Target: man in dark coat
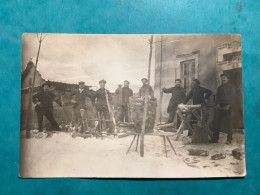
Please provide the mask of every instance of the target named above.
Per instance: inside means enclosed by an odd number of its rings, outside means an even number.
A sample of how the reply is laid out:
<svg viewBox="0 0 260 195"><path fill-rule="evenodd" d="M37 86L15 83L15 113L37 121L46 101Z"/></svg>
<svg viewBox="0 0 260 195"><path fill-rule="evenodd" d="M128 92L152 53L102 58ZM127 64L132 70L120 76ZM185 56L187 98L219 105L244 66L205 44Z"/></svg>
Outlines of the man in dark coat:
<svg viewBox="0 0 260 195"><path fill-rule="evenodd" d="M227 139L226 143L231 145L232 137L232 131L233 123L232 118L234 107L235 94L235 90L233 86L228 82L229 80L227 76L228 75L222 74L221 76L222 84L218 87L216 97L216 114L213 122L211 125L211 129L213 130L213 134L212 138L210 142L213 143L217 143L219 138L219 130L223 130L228 133L227 134Z"/></svg>
<svg viewBox="0 0 260 195"><path fill-rule="evenodd" d="M142 88L141 86L138 93L138 94L140 98L144 98L146 94L147 94L149 98L154 98L154 92L151 86L149 85L148 84L148 79L144 78L141 79L141 80L143 84Z"/></svg>
<svg viewBox="0 0 260 195"><path fill-rule="evenodd" d="M183 103L186 104L192 97L193 101L193 105L195 105L205 103L205 100L208 100L212 93L212 91L208 89L204 88L200 86L200 81L198 79L194 79L192 84L192 88L185 99Z"/></svg>
<svg viewBox="0 0 260 195"><path fill-rule="evenodd" d="M124 87L122 89L122 93L121 110L121 114L120 121L122 122L126 121L124 122L129 122L128 110L129 108L128 106L129 102L129 98L133 96L133 91L129 87L130 82L126 80L124 82Z"/></svg>
<svg viewBox="0 0 260 195"><path fill-rule="evenodd" d="M49 90L50 85L48 83L44 83L42 86L42 90L34 95L33 96L32 100L35 105L35 111L37 112L38 126L39 131L42 132L42 128L43 116L45 116L50 122L52 126L53 130L59 131L60 129L58 124L55 119L53 115L53 101L56 101L61 107L62 105L62 104L60 100L51 92Z"/></svg>
<svg viewBox="0 0 260 195"><path fill-rule="evenodd" d="M81 125L81 132L84 133L84 131L88 128L88 124L86 120L85 121L86 113L86 99L87 97L91 98L91 94L85 88L85 82L81 81L80 83L79 81L79 89L71 93L72 97L73 109L73 122L75 125L77 129L80 122L81 123L84 125Z"/></svg>
<svg viewBox="0 0 260 195"><path fill-rule="evenodd" d="M92 101L95 102L96 109L98 114L98 116L102 117L102 114L105 120L110 120L112 121L106 121L106 126L109 128L108 133L113 133L115 128L113 122L110 116L107 100L109 101L113 100L112 99L110 92L106 89L105 88L106 82L105 80L101 80L100 82L99 80L100 88L94 94L92 98ZM106 99L106 95L107 93L107 97ZM101 131L100 128L99 130Z"/></svg>
<svg viewBox="0 0 260 195"><path fill-rule="evenodd" d="M176 79L175 82L175 87L167 88L169 89L163 88L162 92L163 91L165 93L172 93L172 96L169 102L168 108L167 109L167 113L169 113L169 116L168 123L172 123L174 119L174 117L176 113L178 104L181 104L186 97L185 90L185 89L181 87L181 81L180 79ZM180 120L177 120L177 129L180 123Z"/></svg>
<svg viewBox="0 0 260 195"><path fill-rule="evenodd" d="M198 79L194 79L192 84L192 88L183 102L185 105L192 97L193 103L193 105L204 104L208 102L205 102L209 99L212 93L212 91L208 89L204 88L200 86L200 81ZM195 116L193 114L190 119L192 120L196 120ZM192 135L192 131L190 130L189 129L188 136L190 136ZM191 126L197 122L192 121L191 123L190 121Z"/></svg>

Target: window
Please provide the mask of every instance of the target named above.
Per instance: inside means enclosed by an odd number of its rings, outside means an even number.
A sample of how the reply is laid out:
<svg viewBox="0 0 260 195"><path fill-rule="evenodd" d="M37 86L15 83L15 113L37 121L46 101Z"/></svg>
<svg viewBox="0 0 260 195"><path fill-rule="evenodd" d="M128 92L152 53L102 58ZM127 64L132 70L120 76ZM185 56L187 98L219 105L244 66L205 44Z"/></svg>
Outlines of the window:
<svg viewBox="0 0 260 195"><path fill-rule="evenodd" d="M183 81L184 87L186 90L186 92L190 91L191 87L191 85L194 78L195 80L195 71L196 73L195 64L195 59L190 59L192 60L188 60L180 62L181 70L181 78Z"/></svg>

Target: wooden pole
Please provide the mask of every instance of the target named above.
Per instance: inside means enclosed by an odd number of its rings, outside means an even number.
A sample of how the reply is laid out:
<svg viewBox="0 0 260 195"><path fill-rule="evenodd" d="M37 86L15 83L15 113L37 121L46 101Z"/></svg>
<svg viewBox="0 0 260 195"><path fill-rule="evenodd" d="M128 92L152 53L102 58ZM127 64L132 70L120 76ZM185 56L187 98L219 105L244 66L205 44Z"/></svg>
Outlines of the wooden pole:
<svg viewBox="0 0 260 195"><path fill-rule="evenodd" d="M159 86L160 92L160 101L159 108L160 114L159 119L160 125L162 121L161 122L162 118L162 100L163 96L162 87L162 66L163 58L162 60L163 54L162 55L163 50L162 52L163 43L162 36L161 37L161 42L160 40L161 44L161 50L160 65L160 80L159 84L160 88Z"/></svg>
<svg viewBox="0 0 260 195"><path fill-rule="evenodd" d="M34 88L35 80L37 67L38 63L40 50L42 41L43 40L42 37L42 33L41 36L39 40L39 44L36 60L35 69L33 77L32 87L32 91Z"/></svg>
<svg viewBox="0 0 260 195"><path fill-rule="evenodd" d="M27 120L26 127L27 125L26 132L26 138L28 139L30 138L31 122L31 116L32 100L32 90L31 83L32 85L32 80L30 77L29 82L29 91L28 95L29 93L28 102L28 107Z"/></svg>
<svg viewBox="0 0 260 195"><path fill-rule="evenodd" d="M144 157L144 140L145 128L147 115L148 103L148 96L149 90L147 90L145 94L145 99L144 112L143 116L142 127L140 139L140 153L141 157ZM152 53L153 43L153 35L151 35L151 39L149 45L150 43L150 52L149 56L148 71L148 86L150 86L150 80L151 64Z"/></svg>

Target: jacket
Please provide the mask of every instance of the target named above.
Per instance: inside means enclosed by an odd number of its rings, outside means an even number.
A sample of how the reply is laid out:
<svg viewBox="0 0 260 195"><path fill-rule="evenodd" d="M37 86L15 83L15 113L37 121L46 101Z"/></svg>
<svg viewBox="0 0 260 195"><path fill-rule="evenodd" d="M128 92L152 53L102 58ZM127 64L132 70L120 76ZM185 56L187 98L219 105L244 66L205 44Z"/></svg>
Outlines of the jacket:
<svg viewBox="0 0 260 195"><path fill-rule="evenodd" d="M186 98L185 89L179 86L175 86L177 87L172 87L168 89L163 89L163 92L166 93L172 93L172 96L169 102L169 104L167 110L168 114L171 110L176 110L178 105L179 104L183 102L183 98L184 99Z"/></svg>
<svg viewBox="0 0 260 195"><path fill-rule="evenodd" d="M183 102L185 105L192 97L193 99L193 105L195 105L205 103L205 99L207 99L211 96L212 92L211 90L204 88L200 86L194 88L192 88Z"/></svg>

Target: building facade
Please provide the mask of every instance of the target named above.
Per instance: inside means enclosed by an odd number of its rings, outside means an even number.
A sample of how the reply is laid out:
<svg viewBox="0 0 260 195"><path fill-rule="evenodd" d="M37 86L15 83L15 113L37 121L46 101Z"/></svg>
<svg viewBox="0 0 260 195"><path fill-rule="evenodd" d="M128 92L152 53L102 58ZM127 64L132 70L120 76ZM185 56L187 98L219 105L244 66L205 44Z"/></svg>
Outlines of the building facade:
<svg viewBox="0 0 260 195"><path fill-rule="evenodd" d="M241 39L240 35L162 35L164 36L156 35L155 54L155 80L154 84L155 96L159 101L159 105L157 111L157 121L165 121L168 116L167 111L168 103L171 97L171 94L164 94L160 91L164 88L174 87L176 78L182 79L182 86L186 89L186 95L191 88L191 85L194 78L199 79L202 87L205 87L213 91L213 95L210 101L214 101L214 96L216 93L217 88L220 84L220 80L219 75L224 72L230 74L230 82L235 85L236 90L240 97L238 102L240 102L242 108L242 83L241 48Z"/></svg>

